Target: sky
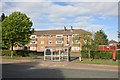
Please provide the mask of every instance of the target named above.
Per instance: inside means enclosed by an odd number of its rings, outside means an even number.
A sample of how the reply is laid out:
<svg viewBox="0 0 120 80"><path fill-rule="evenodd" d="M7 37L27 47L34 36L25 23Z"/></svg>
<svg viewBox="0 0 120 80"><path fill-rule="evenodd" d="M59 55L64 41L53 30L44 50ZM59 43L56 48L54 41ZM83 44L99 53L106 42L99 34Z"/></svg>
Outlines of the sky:
<svg viewBox="0 0 120 80"><path fill-rule="evenodd" d="M90 0L93 2L87 1L89 0L73 1L66 0L62 1L62 0L57 1L53 0L54 1L48 0L50 1L45 1L41 0L41 1L36 0L32 1L34 0L27 1L29 0L23 0L19 1L13 0L14 1L9 0L5 0L1 2L2 6L0 6L0 11L4 13L8 16L10 14L15 11L19 11L26 14L32 20L33 24L33 26L32 27L36 29L34 30L40 30L57 29L63 29L65 25L69 30L72 25L74 29L83 29L91 32L94 33L97 31L102 29L107 35L109 40L113 40L112 39L117 41L118 40L117 36L118 28L118 4L117 0L110 0L110 2L107 0L102 0L99 2L94 1L96 0ZM105 1L107 2L104 2Z"/></svg>

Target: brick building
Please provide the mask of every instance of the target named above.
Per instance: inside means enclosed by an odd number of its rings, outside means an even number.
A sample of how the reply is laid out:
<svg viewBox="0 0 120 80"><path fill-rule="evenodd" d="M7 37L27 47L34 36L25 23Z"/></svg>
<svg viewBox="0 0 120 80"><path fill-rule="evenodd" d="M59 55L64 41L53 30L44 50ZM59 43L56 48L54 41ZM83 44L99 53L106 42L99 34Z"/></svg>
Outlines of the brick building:
<svg viewBox="0 0 120 80"><path fill-rule="evenodd" d="M82 38L84 34L87 34L88 37L92 36L91 35L91 33L87 31L80 29L73 29L72 25L71 28L72 29L66 29L66 27L63 28L65 29L59 30L45 30L35 31L30 37L31 41L30 39L29 49L33 51L42 52L43 52L45 47L48 46L66 46L70 45L71 47L71 52L80 53L80 52L82 49L82 44L83 38Z"/></svg>

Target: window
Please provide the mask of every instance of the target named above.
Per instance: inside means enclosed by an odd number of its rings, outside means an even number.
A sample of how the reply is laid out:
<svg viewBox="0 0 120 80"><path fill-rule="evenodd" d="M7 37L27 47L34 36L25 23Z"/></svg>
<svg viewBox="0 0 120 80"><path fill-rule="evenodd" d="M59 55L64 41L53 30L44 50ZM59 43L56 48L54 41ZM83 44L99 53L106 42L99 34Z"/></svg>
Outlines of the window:
<svg viewBox="0 0 120 80"><path fill-rule="evenodd" d="M64 36L62 35L56 35L56 38L62 38Z"/></svg>
<svg viewBox="0 0 120 80"><path fill-rule="evenodd" d="M80 47L72 47L72 50L80 50Z"/></svg>
<svg viewBox="0 0 120 80"><path fill-rule="evenodd" d="M39 42L42 44L44 44L44 41Z"/></svg>
<svg viewBox="0 0 120 80"><path fill-rule="evenodd" d="M56 41L56 44L62 44L64 42L62 41Z"/></svg>
<svg viewBox="0 0 120 80"><path fill-rule="evenodd" d="M73 34L72 37L73 41L71 42L76 43L78 43L76 44L80 43L80 38L79 34Z"/></svg>
<svg viewBox="0 0 120 80"><path fill-rule="evenodd" d="M41 46L40 49L43 50L44 48L44 46Z"/></svg>
<svg viewBox="0 0 120 80"><path fill-rule="evenodd" d="M36 44L38 42L34 41L31 41L30 44Z"/></svg>
<svg viewBox="0 0 120 80"><path fill-rule="evenodd" d="M52 41L50 40L49 39L48 44L52 44Z"/></svg>
<svg viewBox="0 0 120 80"><path fill-rule="evenodd" d="M52 38L52 35L48 35L48 38Z"/></svg>
<svg viewBox="0 0 120 80"><path fill-rule="evenodd" d="M30 47L30 50L36 50L36 47Z"/></svg>
<svg viewBox="0 0 120 80"><path fill-rule="evenodd" d="M42 36L41 34L40 38L44 38L43 34Z"/></svg>
<svg viewBox="0 0 120 80"><path fill-rule="evenodd" d="M31 35L30 38L33 39L37 38L37 36L35 35Z"/></svg>

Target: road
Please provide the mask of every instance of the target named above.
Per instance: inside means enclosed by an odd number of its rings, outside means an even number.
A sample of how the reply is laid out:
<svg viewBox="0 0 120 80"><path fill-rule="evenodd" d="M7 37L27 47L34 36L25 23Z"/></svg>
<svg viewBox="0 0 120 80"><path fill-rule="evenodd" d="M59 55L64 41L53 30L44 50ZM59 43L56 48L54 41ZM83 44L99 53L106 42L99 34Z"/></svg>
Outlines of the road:
<svg viewBox="0 0 120 80"><path fill-rule="evenodd" d="M2 64L2 73L3 71L2 77L5 78L118 78L118 73L117 71L101 70L95 70L91 69L93 70L87 69L80 69L76 68L78 69L72 68L74 69L70 68L67 68L67 66L63 67L62 66L56 67L48 67L51 65L47 66L44 66L40 65L39 66L40 62L23 62L21 63L11 63L7 64L9 63ZM52 64L51 66L53 66Z"/></svg>

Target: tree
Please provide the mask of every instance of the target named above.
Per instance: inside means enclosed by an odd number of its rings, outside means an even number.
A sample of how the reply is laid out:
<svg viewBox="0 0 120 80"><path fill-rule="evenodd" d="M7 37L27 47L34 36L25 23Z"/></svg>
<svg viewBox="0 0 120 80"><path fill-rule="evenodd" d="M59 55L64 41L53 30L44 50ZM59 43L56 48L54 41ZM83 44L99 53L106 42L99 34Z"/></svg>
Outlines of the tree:
<svg viewBox="0 0 120 80"><path fill-rule="evenodd" d="M91 37L86 34L83 35L83 41L82 45L83 43L82 50L83 51L87 53L88 53L88 54L89 60L91 56L94 60L94 52L97 51L98 51L98 46L101 45L107 45L108 43L107 35L105 34L103 30L100 30L91 35ZM92 36L93 36L93 37L92 38ZM91 54L91 52L92 52L92 53Z"/></svg>
<svg viewBox="0 0 120 80"><path fill-rule="evenodd" d="M74 34L74 35L72 35L72 38L73 38L73 44L78 44L79 45L79 48L80 48L80 34ZM79 60L81 61L81 52L79 57ZM80 50L80 49L79 50Z"/></svg>
<svg viewBox="0 0 120 80"><path fill-rule="evenodd" d="M3 12L0 17L0 33L2 33L2 27L1 26L2 22L5 18L5 14ZM2 47L1 42L2 44L2 34L0 34L0 50Z"/></svg>
<svg viewBox="0 0 120 80"><path fill-rule="evenodd" d="M92 43L92 47L91 47L93 54L92 52L92 57L94 60L95 53L98 53L98 49L99 45L108 45L108 40L107 36L103 30L98 30L100 31L95 32L94 37Z"/></svg>
<svg viewBox="0 0 120 80"><path fill-rule="evenodd" d="M93 45L94 45L94 50L98 50L98 46L101 45L108 45L108 41L107 36L103 30L100 30L95 33Z"/></svg>
<svg viewBox="0 0 120 80"><path fill-rule="evenodd" d="M80 41L80 34L74 34L73 37L73 43L79 43Z"/></svg>
<svg viewBox="0 0 120 80"><path fill-rule="evenodd" d="M118 33L118 40L120 44L120 30Z"/></svg>
<svg viewBox="0 0 120 80"><path fill-rule="evenodd" d="M9 45L5 46L10 48L10 46L12 51L11 56L12 57L13 50L13 46L16 44L21 44L23 45L27 44L29 40L30 34L32 34L34 30L32 28L31 30L32 24L32 22L28 16L27 18L27 15L20 12L14 12L11 14L7 17L6 17L2 23L2 40L3 38L2 43L3 48L7 43Z"/></svg>
<svg viewBox="0 0 120 80"><path fill-rule="evenodd" d="M3 12L0 18L0 22L2 22L5 18L5 14Z"/></svg>
<svg viewBox="0 0 120 80"><path fill-rule="evenodd" d="M88 56L90 60L90 52L92 49L92 40L91 35L93 34L87 35L89 34L85 33L83 35L82 47L82 51L88 53Z"/></svg>
<svg viewBox="0 0 120 80"><path fill-rule="evenodd" d="M118 43L117 46L119 50L120 48L120 32L118 32Z"/></svg>

